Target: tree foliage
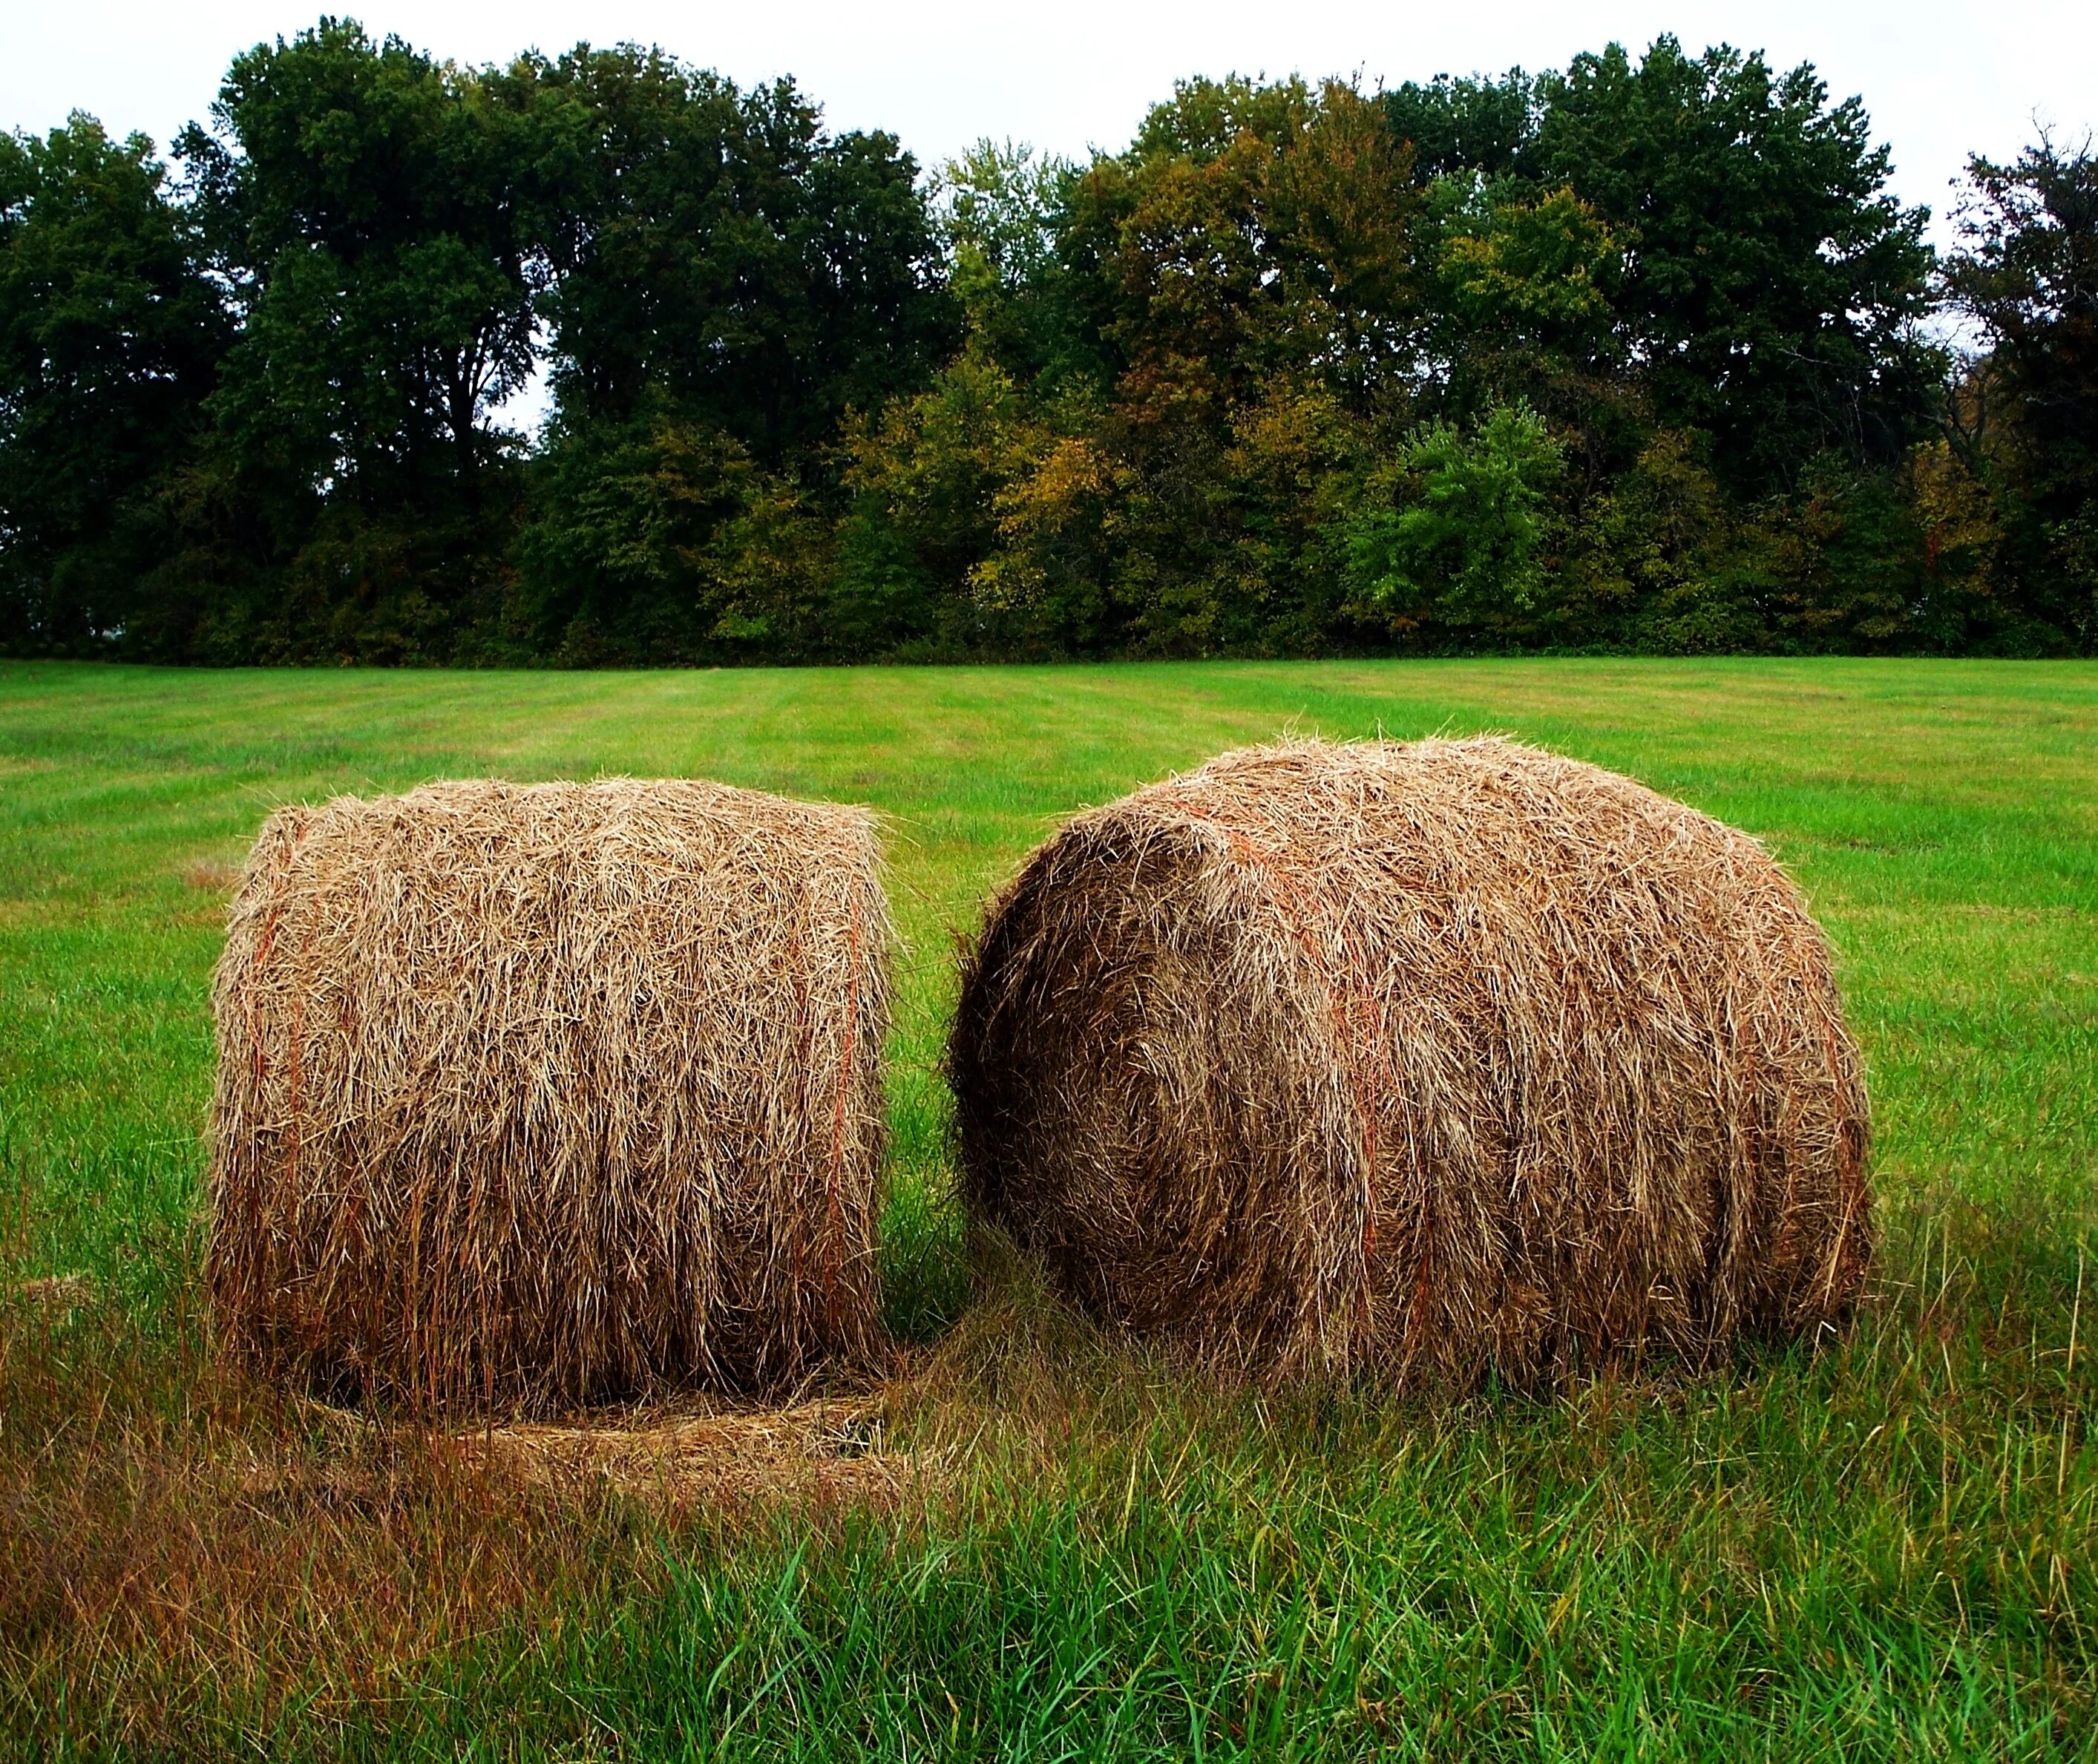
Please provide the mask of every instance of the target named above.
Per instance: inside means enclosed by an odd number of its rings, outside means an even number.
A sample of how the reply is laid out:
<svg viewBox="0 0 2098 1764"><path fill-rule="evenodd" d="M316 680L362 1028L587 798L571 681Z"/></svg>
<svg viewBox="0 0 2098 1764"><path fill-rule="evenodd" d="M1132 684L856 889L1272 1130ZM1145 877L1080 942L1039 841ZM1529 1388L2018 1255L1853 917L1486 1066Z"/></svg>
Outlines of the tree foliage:
<svg viewBox="0 0 2098 1764"><path fill-rule="evenodd" d="M1746 497L1791 491L1807 460L1833 450L1856 467L1893 463L1912 435L1938 366L1914 329L1925 307L1929 252L1922 236L1928 211L1903 208L1885 188L1890 162L1858 99L1830 105L1825 86L1808 66L1777 75L1758 56L1719 47L1693 58L1666 36L1636 65L1621 47L1577 58L1565 73L1543 81L1535 152L1541 175L1570 186L1626 243L1626 272L1614 299L1623 344L1643 365L1641 380L1657 420L1710 434L1715 469L1730 489Z"/></svg>
<svg viewBox="0 0 2098 1764"><path fill-rule="evenodd" d="M1469 436L1447 421L1433 423L1413 435L1380 478L1391 488L1363 509L1349 535L1350 561L1366 598L1408 629L1431 621L1451 628L1486 629L1534 611L1545 586L1540 559L1550 516L1550 491L1561 465L1561 450L1539 417L1525 406L1496 406Z"/></svg>
<svg viewBox="0 0 2098 1764"><path fill-rule="evenodd" d="M791 81L748 88L634 45L463 68L331 18L236 58L209 116L176 143L178 174L90 119L0 143L0 643L10 651L206 660L679 664L975 655L1245 654L1562 647L1672 650L2089 650L2098 640L2098 180L2090 153L2044 139L2008 165L1974 161L1958 250L1934 265L1922 212L1896 201L1862 103L1733 49L1607 48L1553 71L1399 85L1191 78L1150 111L1127 148L1073 163L986 142L928 177L889 134L833 132ZM536 386L546 420L526 434L516 401ZM1948 312L1972 348L1940 345Z"/></svg>
<svg viewBox="0 0 2098 1764"><path fill-rule="evenodd" d="M165 171L143 135L114 142L93 119L78 115L45 138L0 137L0 645L17 653L90 653L125 640L139 617L141 584L170 541L163 492L168 478L201 442L205 411L232 330L208 275L194 218L168 198Z"/></svg>
<svg viewBox="0 0 2098 1764"><path fill-rule="evenodd" d="M542 144L541 205L553 283L542 309L551 327L556 397L568 422L627 421L652 402L724 431L766 466L814 463L832 443L843 415L919 386L955 340L949 304L933 272L937 242L914 162L888 134L825 135L817 111L787 80L744 93L716 74L686 68L658 51L577 50L554 62L523 60L502 81L529 112Z"/></svg>
<svg viewBox="0 0 2098 1764"><path fill-rule="evenodd" d="M2006 586L2016 590L2007 618L2035 631L2060 630L2087 649L2098 643L2098 159L2088 139L2073 150L2046 136L2007 166L1977 156L1969 163L1970 200L1960 220L1962 246L1945 268L1945 292L1979 331L1985 352L1971 365L1954 404L1960 460L1972 476L1994 491L1995 532L1970 542L2015 564ZM1963 524L1977 520L1970 491Z"/></svg>

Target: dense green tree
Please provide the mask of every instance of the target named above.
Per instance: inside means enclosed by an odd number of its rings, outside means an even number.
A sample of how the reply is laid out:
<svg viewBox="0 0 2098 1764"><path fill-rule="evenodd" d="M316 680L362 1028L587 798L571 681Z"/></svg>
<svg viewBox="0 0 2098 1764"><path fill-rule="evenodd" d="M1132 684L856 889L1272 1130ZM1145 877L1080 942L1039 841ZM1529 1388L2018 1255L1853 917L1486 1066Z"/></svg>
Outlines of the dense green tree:
<svg viewBox="0 0 2098 1764"><path fill-rule="evenodd" d="M1415 177L1424 183L1442 177L1535 179L1539 84L1518 68L1500 78L1437 77L1429 82L1405 82L1382 95L1388 126L1409 151Z"/></svg>
<svg viewBox="0 0 2098 1764"><path fill-rule="evenodd" d="M810 509L797 487L757 466L740 443L718 428L657 410L551 437L534 476L536 517L520 536L521 581L514 616L527 651L568 665L719 663L760 656L787 660L811 660L826 651L823 599L833 565L831 524Z"/></svg>
<svg viewBox="0 0 2098 1764"><path fill-rule="evenodd" d="M889 134L825 134L817 110L786 80L745 92L717 74L686 68L659 51L579 49L552 62L526 61L508 77L529 97L551 189L542 202L556 283L546 301L557 399L571 424L626 420L652 402L725 431L765 465L814 464L827 450L843 415L920 388L957 340L953 305L940 284L934 224L913 161Z"/></svg>
<svg viewBox="0 0 2098 1764"><path fill-rule="evenodd" d="M941 607L966 606L977 571L999 542L996 513L1000 494L1038 447L1038 429L1014 381L981 344L964 351L917 397L893 402L879 419L857 419L847 434L852 456L846 478L856 497L843 537L838 610L850 647L871 651L932 637L941 625Z"/></svg>
<svg viewBox="0 0 2098 1764"><path fill-rule="evenodd" d="M1349 564L1358 591L1404 635L1427 629L1475 642L1515 633L1535 622L1546 586L1541 558L1552 516L1551 492L1561 467L1561 451L1538 415L1523 406L1496 406L1469 435L1446 422L1429 423L1415 432L1386 467L1372 475L1371 495L1355 515L1348 533Z"/></svg>
<svg viewBox="0 0 2098 1764"><path fill-rule="evenodd" d="M165 171L144 136L113 141L94 119L78 114L44 138L0 136L0 646L16 652L96 653L130 636L142 610L138 584L169 544L167 498L171 472L200 443L204 410L231 327L187 214L168 198Z"/></svg>
<svg viewBox="0 0 2098 1764"><path fill-rule="evenodd" d="M1616 307L1626 254L1623 241L1591 207L1565 186L1538 192L1516 180L1451 173L1436 180L1428 190L1426 208L1435 273L1429 352L1439 402L1446 418L1469 422L1496 406L1521 402L1549 419L1576 448L1589 485L1635 453L1645 413L1630 375L1630 356L1617 331Z"/></svg>
<svg viewBox="0 0 2098 1764"><path fill-rule="evenodd" d="M494 565L514 519L518 440L496 414L533 372L534 305L544 261L529 227L526 119L478 73L440 64L394 38L375 43L354 23L323 19L316 28L236 57L213 108L213 130L193 126L181 140L200 215L242 315L213 402L213 437L192 489L192 525L204 530L200 568L227 567L209 542L235 527L248 578L225 595L195 641L208 649L229 635L267 654L436 660L467 655L498 590Z"/></svg>
<svg viewBox="0 0 2098 1764"><path fill-rule="evenodd" d="M1927 306L1931 255L1923 236L1928 211L1905 208L1885 189L1890 163L1857 98L1833 105L1811 66L1775 75L1759 56L1718 47L1695 58L1665 36L1637 63L1615 45L1539 81L1534 175L1571 186L1626 245L1623 281L1613 300L1623 345L1640 362L1643 386L1658 421L1711 434L1714 469L1730 491L1749 497L1790 491L1807 461L1831 450L1856 465L1894 463L1915 433L1940 367L1916 328Z"/></svg>
<svg viewBox="0 0 2098 1764"><path fill-rule="evenodd" d="M1571 645L1621 647L1666 653L1723 653L1765 647L1769 640L1766 605L1776 575L1763 532L1734 507L1708 465L1706 437L1665 428L1650 436L1635 458L1582 503L1566 540L1545 626L1554 641Z"/></svg>
<svg viewBox="0 0 2098 1764"><path fill-rule="evenodd" d="M1111 557L1109 579L1053 586L1054 572L1034 577L1036 595L1082 606L1095 642L1170 653L1326 646L1341 590L1328 479L1347 471L1375 428L1400 420L1424 329L1414 218L1420 203L1406 154L1385 125L1380 107L1345 84L1189 81L1151 113L1127 153L1098 159L1069 187L1059 265L1100 344L1104 374L1082 449L1045 447L1038 459L1058 485L1112 479L1113 495L1037 498L1016 489L1033 554L1095 566ZM1041 522L1052 507L1086 520L1112 502L1113 543L1050 532Z"/></svg>
<svg viewBox="0 0 2098 1764"><path fill-rule="evenodd" d="M1961 217L1961 247L1945 268L1946 292L1979 331L1984 351L1952 405L1964 463L1995 490L2021 592L2009 616L2034 642L2055 631L2085 650L2098 646L2098 159L2088 142L2072 151L2045 137L2006 166L1977 156L1969 165L1970 200Z"/></svg>
<svg viewBox="0 0 2098 1764"><path fill-rule="evenodd" d="M537 478L536 518L521 537L526 587L522 612L533 650L566 663L675 664L707 659L711 551L724 524L746 506L753 471L746 451L719 429L643 415L621 424L600 421L578 437L555 436Z"/></svg>
<svg viewBox="0 0 2098 1764"><path fill-rule="evenodd" d="M1126 154L1097 160L1072 191L1066 251L1086 273L1095 320L1135 390L1158 387L1169 404L1188 396L1235 397L1270 373L1316 371L1363 409L1386 393L1416 349L1423 312L1411 222L1418 204L1405 151L1393 141L1374 104L1337 81L1315 90L1295 79L1268 86L1235 79L1183 82L1171 101L1155 107Z"/></svg>
<svg viewBox="0 0 2098 1764"><path fill-rule="evenodd" d="M554 283L539 307L549 325L556 411L535 476L542 493L520 555L534 644L579 659L647 660L819 653L826 637L842 648L884 648L917 621L861 608L859 599L894 598L895 573L866 531L842 548L853 588L827 620L811 576L832 568L836 550L822 523L836 517L838 445L847 421L924 387L956 340L955 309L941 283L934 222L914 163L887 134L826 135L816 110L786 81L748 91L655 51L580 48L554 61L526 57L503 77L518 112L532 118L539 216Z"/></svg>
<svg viewBox="0 0 2098 1764"><path fill-rule="evenodd" d="M1017 377L1040 380L1051 393L1075 378L1097 385L1106 373L1098 337L1084 321L1060 246L1068 227L1069 206L1079 169L1064 160L1038 156L1029 148L985 140L942 168L941 217L950 265L949 279L973 349Z"/></svg>
<svg viewBox="0 0 2098 1764"><path fill-rule="evenodd" d="M1930 646L1931 634L1919 630L1916 615L1923 603L1925 551L1913 509L1903 498L1898 477L1893 471L1859 471L1840 455L1825 454L1806 466L1794 498L1764 513L1763 525L1771 541L1772 576L1765 614L1776 647L1806 652L1887 652Z"/></svg>
<svg viewBox="0 0 2098 1764"><path fill-rule="evenodd" d="M524 205L524 121L474 74L438 64L395 38L375 45L354 23L324 20L314 29L236 58L213 110L217 134L191 129L181 143L202 195L200 208L244 309L245 322L218 402L222 432L243 459L274 456L310 485L340 482L374 507L423 499L437 486L470 499L480 492L479 476L509 450L493 415L529 378L541 260Z"/></svg>

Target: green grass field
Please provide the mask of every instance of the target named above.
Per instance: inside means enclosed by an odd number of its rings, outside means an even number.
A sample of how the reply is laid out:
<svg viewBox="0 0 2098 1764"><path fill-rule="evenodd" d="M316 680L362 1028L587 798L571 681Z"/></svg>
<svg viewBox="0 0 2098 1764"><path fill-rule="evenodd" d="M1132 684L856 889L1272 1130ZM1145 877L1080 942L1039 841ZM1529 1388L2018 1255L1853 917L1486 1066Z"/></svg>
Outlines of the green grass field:
<svg viewBox="0 0 2098 1764"><path fill-rule="evenodd" d="M827 1757L2031 1757L2098 1755L2098 666L1978 663L1529 661L553 675L198 673L0 666L0 1749L19 1753ZM1060 816L1229 746L1289 730L1342 736L1499 729L1632 774L1767 839L1828 925L1873 1090L1882 1251L1871 1297L1846 1339L1819 1354L1765 1352L1704 1379L1649 1365L1543 1398L1489 1392L1460 1401L1215 1387L1088 1329L1006 1268L970 1279L950 1207L938 1059L955 952L985 893ZM921 1468L902 1498L661 1503L524 1489L404 1433L345 1433L213 1367L199 1295L200 1136L213 1059L205 992L234 867L273 804L467 773L533 779L678 773L876 805L891 818L892 889L905 937L892 1085L895 1188L884 1262L892 1323L919 1345L888 1395L888 1446Z"/></svg>

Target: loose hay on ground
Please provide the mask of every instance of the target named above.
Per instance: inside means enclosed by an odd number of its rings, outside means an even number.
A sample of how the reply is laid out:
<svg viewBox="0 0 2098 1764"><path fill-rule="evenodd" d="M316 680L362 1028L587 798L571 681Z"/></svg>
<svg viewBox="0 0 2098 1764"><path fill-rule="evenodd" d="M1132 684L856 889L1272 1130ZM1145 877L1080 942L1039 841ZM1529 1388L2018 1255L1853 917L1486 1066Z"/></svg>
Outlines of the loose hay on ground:
<svg viewBox="0 0 2098 1764"><path fill-rule="evenodd" d="M687 1397L666 1406L588 1413L553 1422L480 1423L446 1431L305 1399L296 1406L307 1437L299 1447L269 1451L236 1467L230 1492L274 1517L291 1510L382 1511L465 1474L586 1502L608 1490L665 1507L732 1507L810 1501L887 1504L910 1490L930 1488L941 1472L944 1454L893 1450L888 1433L889 1398L880 1389L850 1395L827 1395L764 1406Z"/></svg>
<svg viewBox="0 0 2098 1764"><path fill-rule="evenodd" d="M468 1462L514 1474L529 1484L564 1493L584 1494L600 1486L670 1505L802 1499L889 1502L923 1481L932 1467L919 1458L889 1450L879 1398L821 1398L775 1408L729 1409L637 1416L629 1420L514 1425L459 1434L456 1446Z"/></svg>
<svg viewBox="0 0 2098 1764"><path fill-rule="evenodd" d="M371 801L347 797L273 814L251 855L213 990L221 1060L212 1126L210 1292L226 1345L304 1390L377 1395L422 1407L541 1413L700 1385L744 1391L794 1382L821 1362L870 1358L880 1338L875 1247L884 1127L881 1069L890 935L871 814L696 782L612 780L587 785L454 782Z"/></svg>
<svg viewBox="0 0 2098 1764"><path fill-rule="evenodd" d="M1796 888L1754 840L1615 774L1495 739L1397 744L1301 742L1236 753L1077 818L1035 853L995 903L966 970L950 1053L968 1206L1039 1255L1060 1284L1107 1319L1175 1341L1205 1360L1277 1377L1318 1369L1389 1381L1547 1379L1596 1355L1654 1343L1702 1362L1739 1334L1813 1333L1843 1315L1870 1253L1865 1095L1821 936Z"/></svg>

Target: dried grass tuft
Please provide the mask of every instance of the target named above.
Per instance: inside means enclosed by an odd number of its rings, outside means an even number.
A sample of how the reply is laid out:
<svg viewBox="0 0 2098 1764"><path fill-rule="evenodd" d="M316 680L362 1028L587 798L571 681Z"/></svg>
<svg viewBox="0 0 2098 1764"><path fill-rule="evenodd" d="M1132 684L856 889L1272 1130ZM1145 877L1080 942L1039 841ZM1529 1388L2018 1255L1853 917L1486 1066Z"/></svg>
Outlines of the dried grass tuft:
<svg viewBox="0 0 2098 1764"><path fill-rule="evenodd" d="M1704 1362L1738 1335L1809 1334L1840 1319L1855 1297L1870 1255L1866 1098L1821 936L1797 889L1754 840L1618 775L1503 739L1336 745L1308 741L1235 753L1077 818L1036 852L995 903L966 970L950 1055L968 1207L1039 1256L1059 1284L1108 1320L1172 1340L1205 1361L1276 1377L1322 1371L1394 1383L1547 1380L1582 1362L1649 1343Z"/></svg>
<svg viewBox="0 0 2098 1764"><path fill-rule="evenodd" d="M884 1129L881 1071L890 932L871 814L698 782L612 780L586 785L459 782L273 814L251 855L213 990L221 1060L213 1116L210 1290L223 1342L295 1387L330 1396L371 1395L421 1409L541 1413L700 1385L747 1392L798 1380L820 1363L869 1358L880 1337L875 1244Z"/></svg>

